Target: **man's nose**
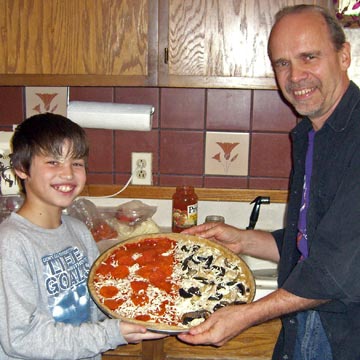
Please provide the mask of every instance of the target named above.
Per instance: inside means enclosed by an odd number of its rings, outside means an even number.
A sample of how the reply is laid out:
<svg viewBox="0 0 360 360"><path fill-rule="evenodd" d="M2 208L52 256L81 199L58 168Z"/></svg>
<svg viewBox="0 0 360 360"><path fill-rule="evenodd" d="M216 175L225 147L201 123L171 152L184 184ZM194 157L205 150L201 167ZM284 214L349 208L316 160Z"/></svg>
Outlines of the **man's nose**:
<svg viewBox="0 0 360 360"><path fill-rule="evenodd" d="M306 78L307 74L305 70L302 66L294 64L292 64L291 67L290 76L290 80L294 82L298 82L298 81L303 79Z"/></svg>

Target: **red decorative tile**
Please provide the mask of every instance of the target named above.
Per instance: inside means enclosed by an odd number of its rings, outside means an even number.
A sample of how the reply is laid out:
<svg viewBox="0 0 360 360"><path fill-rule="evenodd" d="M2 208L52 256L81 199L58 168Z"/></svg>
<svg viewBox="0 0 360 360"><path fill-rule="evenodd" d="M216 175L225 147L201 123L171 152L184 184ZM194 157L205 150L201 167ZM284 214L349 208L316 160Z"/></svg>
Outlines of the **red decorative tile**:
<svg viewBox="0 0 360 360"><path fill-rule="evenodd" d="M85 101L106 102L113 102L114 98L114 91L113 87L70 87L69 94L69 101Z"/></svg>
<svg viewBox="0 0 360 360"><path fill-rule="evenodd" d="M200 176L194 176L168 175L161 175L160 180L160 186L175 186L173 187L184 185L192 186L197 187L203 187L203 178Z"/></svg>
<svg viewBox="0 0 360 360"><path fill-rule="evenodd" d="M159 101L159 92L160 92L159 88L134 87L116 87L115 90L115 101L113 101L117 103L138 104L143 104L152 105L156 108L153 116L153 121L152 128L158 128Z"/></svg>
<svg viewBox="0 0 360 360"><path fill-rule="evenodd" d="M114 154L115 158L115 166L116 172L122 172L131 173L131 152L151 152L153 155L153 173L156 173L158 170L158 130L153 130L149 132L133 131L115 131L115 150Z"/></svg>
<svg viewBox="0 0 360 360"><path fill-rule="evenodd" d="M249 188L252 189L257 189L276 190L288 190L289 180L288 178L250 178L249 181Z"/></svg>
<svg viewBox="0 0 360 360"><path fill-rule="evenodd" d="M289 132L296 124L296 116L292 109L283 99L278 91L274 90L254 90L253 120L252 131L268 131Z"/></svg>
<svg viewBox="0 0 360 360"><path fill-rule="evenodd" d="M252 134L250 162L250 176L253 177L257 176L260 177L282 177L286 178L289 176L291 167L291 142L288 134Z"/></svg>
<svg viewBox="0 0 360 360"><path fill-rule="evenodd" d="M207 106L206 130L219 130L248 131L250 126L251 95L251 90L223 89L208 89Z"/></svg>
<svg viewBox="0 0 360 360"><path fill-rule="evenodd" d="M206 134L205 166L205 175L212 175L235 176L244 176L248 175L249 149L249 140L250 138L249 133L231 132L208 132Z"/></svg>
<svg viewBox="0 0 360 360"><path fill-rule="evenodd" d="M227 189L232 188L247 189L248 187L248 181L246 177L230 177L220 176L216 177L212 176L205 176L204 183L204 187L207 188L225 188Z"/></svg>
<svg viewBox="0 0 360 360"><path fill-rule="evenodd" d="M9 125L18 124L23 121L25 117L24 100L24 87L18 87L12 86L8 87L4 87L0 87L0 125Z"/></svg>
<svg viewBox="0 0 360 360"><path fill-rule="evenodd" d="M160 174L195 175L203 175L204 169L204 135L202 132L184 131L169 131L163 130L160 135Z"/></svg>
<svg viewBox="0 0 360 360"><path fill-rule="evenodd" d="M113 157L114 153L113 138L113 131L111 130L89 129L85 129L89 140L90 151L89 160L89 172L113 172Z"/></svg>
<svg viewBox="0 0 360 360"><path fill-rule="evenodd" d="M161 128L182 129L204 129L205 99L205 89L193 89L171 88L163 88L161 91Z"/></svg>

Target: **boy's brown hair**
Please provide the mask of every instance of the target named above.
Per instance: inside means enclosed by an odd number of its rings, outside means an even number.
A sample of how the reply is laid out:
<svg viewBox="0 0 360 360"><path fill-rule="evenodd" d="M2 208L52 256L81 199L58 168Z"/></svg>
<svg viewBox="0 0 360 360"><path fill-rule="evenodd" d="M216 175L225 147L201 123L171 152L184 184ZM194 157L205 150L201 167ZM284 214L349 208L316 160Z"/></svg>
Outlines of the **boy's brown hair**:
<svg viewBox="0 0 360 360"><path fill-rule="evenodd" d="M66 117L57 114L49 113L45 113L29 117L17 126L11 141L12 150L11 159L11 164L14 169L20 170L29 175L31 163L34 155L51 155L57 157L68 155L72 158L77 159L84 159L87 165L89 151L89 147L86 135L84 129ZM70 154L62 154L65 139L70 142ZM23 181L20 179L22 187L22 191L24 191Z"/></svg>

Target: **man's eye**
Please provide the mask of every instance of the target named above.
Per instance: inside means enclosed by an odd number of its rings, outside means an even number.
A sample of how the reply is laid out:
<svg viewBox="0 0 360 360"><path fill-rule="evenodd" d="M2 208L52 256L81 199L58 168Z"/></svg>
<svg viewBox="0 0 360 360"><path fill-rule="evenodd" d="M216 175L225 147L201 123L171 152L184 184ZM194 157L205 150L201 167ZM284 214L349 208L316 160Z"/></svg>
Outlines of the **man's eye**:
<svg viewBox="0 0 360 360"><path fill-rule="evenodd" d="M274 65L274 67L279 68L287 67L289 64L289 62L284 60L278 60L280 61L276 61Z"/></svg>

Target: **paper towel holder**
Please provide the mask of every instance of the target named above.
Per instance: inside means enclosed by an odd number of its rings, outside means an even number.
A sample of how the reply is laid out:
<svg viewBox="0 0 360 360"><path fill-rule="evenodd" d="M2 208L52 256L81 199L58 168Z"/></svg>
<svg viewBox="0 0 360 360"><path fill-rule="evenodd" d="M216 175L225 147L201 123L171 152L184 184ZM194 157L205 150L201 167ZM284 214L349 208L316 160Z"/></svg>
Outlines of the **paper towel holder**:
<svg viewBox="0 0 360 360"><path fill-rule="evenodd" d="M102 102L80 101L70 101L68 104L67 115L71 120L85 128L95 128L115 130L149 131L152 129L152 121L155 108L153 105L143 104L132 104L116 103Z"/></svg>

